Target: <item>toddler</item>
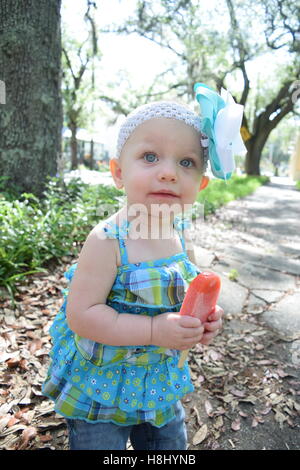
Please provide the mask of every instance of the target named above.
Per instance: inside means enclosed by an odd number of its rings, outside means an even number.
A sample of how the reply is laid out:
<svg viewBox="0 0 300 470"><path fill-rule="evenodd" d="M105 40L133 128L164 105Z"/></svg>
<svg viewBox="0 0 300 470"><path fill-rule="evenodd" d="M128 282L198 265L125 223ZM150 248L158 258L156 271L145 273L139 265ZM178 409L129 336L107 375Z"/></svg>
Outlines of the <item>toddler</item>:
<svg viewBox="0 0 300 470"><path fill-rule="evenodd" d="M96 225L87 237L77 263L66 272L66 276L71 282L69 291L65 291L65 300L50 329L53 342L50 367L43 388L43 393L55 401L55 411L65 417L68 425L70 449L124 450L129 438L134 450L186 450L187 436L181 399L188 393L193 391L187 361L182 369L178 369L180 351L192 348L198 343L208 344L221 328L223 310L218 306L204 325L195 317L178 315L184 296L190 283L200 271L195 264L191 244L187 250L188 232L182 230L182 218L185 208L193 204L198 192L206 187L209 179L204 174L207 156L215 142L211 136L203 134L203 120L184 106L171 102L156 102L139 108L129 115L120 129L116 157L111 160L110 167L116 187L124 188L128 203L115 214ZM168 237L161 237L161 230L168 233ZM218 171L223 166L220 157ZM213 91L201 85L215 95Z"/></svg>

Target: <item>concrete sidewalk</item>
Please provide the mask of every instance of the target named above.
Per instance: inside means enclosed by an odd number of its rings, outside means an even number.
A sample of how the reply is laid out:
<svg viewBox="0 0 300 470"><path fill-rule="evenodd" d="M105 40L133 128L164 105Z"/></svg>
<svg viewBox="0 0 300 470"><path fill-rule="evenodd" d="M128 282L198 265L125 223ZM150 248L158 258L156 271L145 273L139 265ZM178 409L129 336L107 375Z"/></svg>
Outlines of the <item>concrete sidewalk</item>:
<svg viewBox="0 0 300 470"><path fill-rule="evenodd" d="M272 178L270 183L261 187L253 194L245 198L231 202L205 221L194 234L197 265L201 268L219 273L222 280L222 289L218 304L222 306L225 312L224 333L228 345L231 335L243 337L244 332L265 336L268 340L265 345L258 345L268 357L263 357L291 367L290 371L297 388L300 383L300 191L296 191L292 182L287 179ZM264 425L254 427L244 419L242 428L236 434L231 428L224 433L218 441L223 448L250 449L300 449L300 419L295 427L278 424L282 408L277 413L274 420L271 412L267 416ZM299 414L299 390L293 394L298 394L296 408ZM204 405L197 394L199 408ZM236 444L233 445L232 436L236 436ZM278 377L278 383L285 381ZM261 372L259 365L256 374ZM242 345L239 354L243 354ZM282 397L288 396L281 392Z"/></svg>
<svg viewBox="0 0 300 470"><path fill-rule="evenodd" d="M289 184L289 180L279 179L279 184L274 177L269 184L262 186L253 194L243 199L231 202L203 225L203 229L197 236L196 256L198 265L219 272L223 281L223 285L220 303L225 311L234 315L244 310L260 317L281 339L288 341L295 341L297 345L300 341L300 192ZM234 282L229 280L230 277L237 277ZM299 366L300 364L300 348L299 350Z"/></svg>

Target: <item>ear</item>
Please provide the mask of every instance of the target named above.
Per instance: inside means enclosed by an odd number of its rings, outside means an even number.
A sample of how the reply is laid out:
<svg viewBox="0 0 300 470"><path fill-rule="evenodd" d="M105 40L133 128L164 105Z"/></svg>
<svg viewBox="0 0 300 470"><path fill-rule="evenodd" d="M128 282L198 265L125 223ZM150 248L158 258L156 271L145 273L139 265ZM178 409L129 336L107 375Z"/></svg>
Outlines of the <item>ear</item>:
<svg viewBox="0 0 300 470"><path fill-rule="evenodd" d="M121 168L119 159L113 158L112 158L109 163L111 174L113 178L117 188L120 189L123 187L122 176L122 170Z"/></svg>
<svg viewBox="0 0 300 470"><path fill-rule="evenodd" d="M201 185L200 183L199 191L200 191L206 188L209 182L209 177L205 176L202 176Z"/></svg>

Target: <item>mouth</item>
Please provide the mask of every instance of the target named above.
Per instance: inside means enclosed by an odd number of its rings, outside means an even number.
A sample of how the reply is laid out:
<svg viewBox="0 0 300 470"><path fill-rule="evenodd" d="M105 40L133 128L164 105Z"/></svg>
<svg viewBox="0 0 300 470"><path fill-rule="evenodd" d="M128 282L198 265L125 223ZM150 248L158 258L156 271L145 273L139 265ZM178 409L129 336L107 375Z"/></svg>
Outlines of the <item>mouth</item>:
<svg viewBox="0 0 300 470"><path fill-rule="evenodd" d="M175 193L171 191L164 190L160 190L162 191L154 192L150 193L151 196L165 197L168 198L177 198L180 196Z"/></svg>

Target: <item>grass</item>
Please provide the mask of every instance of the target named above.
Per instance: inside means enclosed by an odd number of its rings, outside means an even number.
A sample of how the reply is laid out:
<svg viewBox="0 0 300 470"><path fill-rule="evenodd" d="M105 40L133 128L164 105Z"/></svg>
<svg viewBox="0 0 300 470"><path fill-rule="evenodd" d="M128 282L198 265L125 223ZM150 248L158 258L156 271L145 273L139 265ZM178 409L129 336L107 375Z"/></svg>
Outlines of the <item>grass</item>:
<svg viewBox="0 0 300 470"><path fill-rule="evenodd" d="M231 179L227 181L219 180L215 179L210 181L206 189L200 192L197 198L198 203L204 204L204 211L205 215L215 212L220 207L235 199L242 198L254 192L258 187L267 182L270 178L263 176L241 176L233 175Z"/></svg>

